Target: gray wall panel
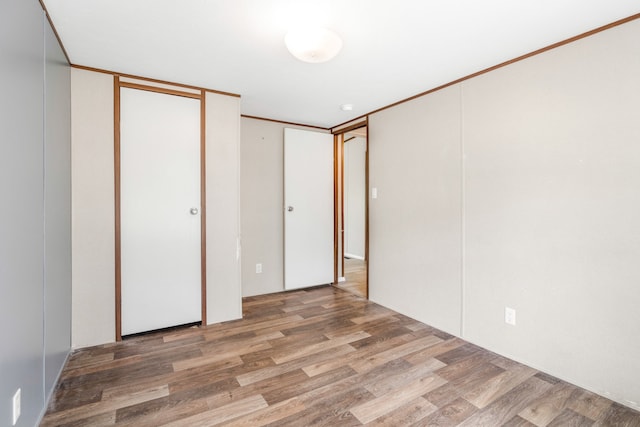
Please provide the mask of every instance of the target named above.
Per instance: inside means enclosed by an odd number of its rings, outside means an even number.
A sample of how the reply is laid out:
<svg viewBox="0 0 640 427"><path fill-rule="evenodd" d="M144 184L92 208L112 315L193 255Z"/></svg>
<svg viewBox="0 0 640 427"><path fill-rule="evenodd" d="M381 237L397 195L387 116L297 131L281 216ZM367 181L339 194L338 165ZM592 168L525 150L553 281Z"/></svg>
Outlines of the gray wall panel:
<svg viewBox="0 0 640 427"><path fill-rule="evenodd" d="M38 1L10 0L0 4L0 124L0 197L2 201L0 212L0 325L5 343L0 350L0 425L12 425L12 399L16 390L21 389L21 414L16 426L35 426L46 407L46 397L51 393L56 378L69 351L70 321L70 138L69 87L68 66ZM45 43L49 54L46 66L49 84L47 89L49 121L45 131Z"/></svg>
<svg viewBox="0 0 640 427"><path fill-rule="evenodd" d="M70 129L70 68L52 29L47 21L45 25L45 52L46 56L45 69L45 253L44 276L45 281L44 296L45 332L45 390L51 391L70 349L71 337L71 176Z"/></svg>
<svg viewBox="0 0 640 427"><path fill-rule="evenodd" d="M43 290L43 146L42 142L43 126L42 116L43 104L43 15L40 5L34 1L11 0L0 3L0 56L2 65L0 69L0 127L2 134L0 145L0 195L2 202L0 213L0 324L4 342L9 345L2 345L0 371L0 425L12 425L11 399L16 390L22 388L22 415L18 424L25 426L35 424L43 406Z"/></svg>

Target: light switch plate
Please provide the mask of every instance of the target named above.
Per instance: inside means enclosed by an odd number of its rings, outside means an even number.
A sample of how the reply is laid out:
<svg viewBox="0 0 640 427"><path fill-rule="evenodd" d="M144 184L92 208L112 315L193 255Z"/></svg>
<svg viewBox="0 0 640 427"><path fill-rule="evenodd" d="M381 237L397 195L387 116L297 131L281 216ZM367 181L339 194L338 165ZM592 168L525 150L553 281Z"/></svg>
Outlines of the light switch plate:
<svg viewBox="0 0 640 427"><path fill-rule="evenodd" d="M509 307L505 307L505 323L515 326L516 324L516 313L515 309Z"/></svg>

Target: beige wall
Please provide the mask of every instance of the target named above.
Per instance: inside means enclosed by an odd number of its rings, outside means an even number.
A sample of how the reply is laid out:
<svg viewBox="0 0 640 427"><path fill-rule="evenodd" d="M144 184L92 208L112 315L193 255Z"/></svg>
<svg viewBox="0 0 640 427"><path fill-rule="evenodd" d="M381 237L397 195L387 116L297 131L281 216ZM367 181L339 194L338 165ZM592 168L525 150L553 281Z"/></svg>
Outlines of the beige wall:
<svg viewBox="0 0 640 427"><path fill-rule="evenodd" d="M369 145L370 187L377 189L378 198L369 200L370 229L369 258L369 299L458 336L460 330L461 262L460 199L461 195L460 152L460 124L459 87L452 87L374 115L369 119Z"/></svg>
<svg viewBox="0 0 640 427"><path fill-rule="evenodd" d="M640 270L636 267L640 256L640 144L640 58L638 48L640 21L635 21L497 70L370 117L371 186L378 187L379 198L371 201L371 297L376 301L433 324L473 342L635 408L640 408L640 317ZM435 263L445 256L432 248L452 249L447 281ZM504 324L505 305L517 310L517 326ZM461 313L462 324L454 324L448 311ZM444 308L433 308L434 298L448 304ZM444 215L434 217L434 208Z"/></svg>
<svg viewBox="0 0 640 427"><path fill-rule="evenodd" d="M240 265L240 144L240 98L222 95L208 92L206 96L206 141L207 237L207 320L209 324L228 320L242 318L242 311Z"/></svg>
<svg viewBox="0 0 640 427"><path fill-rule="evenodd" d="M114 161L113 76L76 69L71 69L72 143L72 347L77 348L115 341L115 308L114 185Z"/></svg>
<svg viewBox="0 0 640 427"><path fill-rule="evenodd" d="M114 169L113 156L113 79L111 75L72 68L72 178L73 282L72 347L77 348L115 341ZM242 317L241 306L239 244L239 192L239 98L210 93L206 94L207 272L207 321L211 323L235 319Z"/></svg>
<svg viewBox="0 0 640 427"><path fill-rule="evenodd" d="M242 240L242 295L249 296L284 291L284 257L283 190L284 128L314 129L249 118L241 118L241 218ZM262 263L262 273L256 273L256 263Z"/></svg>

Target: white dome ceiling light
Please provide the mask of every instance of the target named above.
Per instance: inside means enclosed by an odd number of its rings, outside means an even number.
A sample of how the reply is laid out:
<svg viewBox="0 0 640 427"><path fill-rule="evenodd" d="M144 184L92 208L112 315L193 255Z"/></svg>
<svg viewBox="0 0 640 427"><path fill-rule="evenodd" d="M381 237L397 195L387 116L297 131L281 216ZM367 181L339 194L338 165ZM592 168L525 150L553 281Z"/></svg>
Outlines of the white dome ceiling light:
<svg viewBox="0 0 640 427"><path fill-rule="evenodd" d="M342 48L342 41L338 35L332 31L322 28L302 28L289 31L285 37L285 43L290 53L299 60L310 63L320 63L328 61L336 56Z"/></svg>

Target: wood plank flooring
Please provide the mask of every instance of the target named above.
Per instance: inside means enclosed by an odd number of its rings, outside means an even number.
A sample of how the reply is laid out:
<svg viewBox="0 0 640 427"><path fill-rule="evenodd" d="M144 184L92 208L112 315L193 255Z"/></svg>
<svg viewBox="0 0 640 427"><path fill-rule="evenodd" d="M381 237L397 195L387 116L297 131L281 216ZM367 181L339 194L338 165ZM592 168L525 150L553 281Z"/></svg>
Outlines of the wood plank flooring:
<svg viewBox="0 0 640 427"><path fill-rule="evenodd" d="M67 363L41 426L322 426L502 426L640 426L640 413L540 372L490 352L332 286L243 299L244 319L211 326L169 331L133 338L122 342L74 351Z"/></svg>
<svg viewBox="0 0 640 427"><path fill-rule="evenodd" d="M365 261L351 258L345 258L344 263L344 273L345 282L339 282L336 286L341 289L348 291L356 295L366 298L368 297L367 292L367 288L366 265Z"/></svg>

